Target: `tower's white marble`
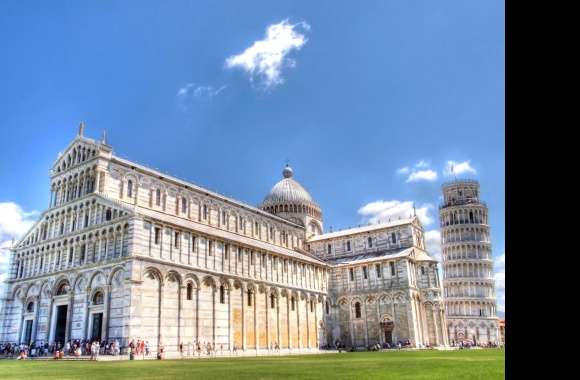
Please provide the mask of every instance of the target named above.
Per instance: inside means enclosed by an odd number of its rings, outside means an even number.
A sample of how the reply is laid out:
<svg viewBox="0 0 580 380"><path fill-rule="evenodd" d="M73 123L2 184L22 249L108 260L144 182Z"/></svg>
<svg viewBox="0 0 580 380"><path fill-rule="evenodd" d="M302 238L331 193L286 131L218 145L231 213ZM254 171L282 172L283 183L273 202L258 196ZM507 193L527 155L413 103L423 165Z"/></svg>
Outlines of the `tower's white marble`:
<svg viewBox="0 0 580 380"><path fill-rule="evenodd" d="M480 200L479 183L473 180L457 180L443 185L443 203L440 207L440 220L444 278L443 282L446 314L447 314L449 336L451 341L458 343L465 340L470 340L478 343L497 342L499 338L498 331L498 319L496 315L496 305L490 232L488 221L488 210L486 204Z"/></svg>

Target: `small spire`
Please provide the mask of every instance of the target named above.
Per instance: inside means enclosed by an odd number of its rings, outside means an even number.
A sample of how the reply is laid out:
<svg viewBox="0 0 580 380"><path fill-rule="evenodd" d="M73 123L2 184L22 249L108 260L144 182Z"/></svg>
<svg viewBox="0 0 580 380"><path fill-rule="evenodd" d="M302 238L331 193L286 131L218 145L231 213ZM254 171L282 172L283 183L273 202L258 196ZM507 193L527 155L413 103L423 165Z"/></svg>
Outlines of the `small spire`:
<svg viewBox="0 0 580 380"><path fill-rule="evenodd" d="M85 127L84 122L81 121L79 126L79 130L78 135L82 137L84 133L84 129Z"/></svg>
<svg viewBox="0 0 580 380"><path fill-rule="evenodd" d="M106 130L103 130L102 136L102 140L101 143L105 145L107 144L106 137Z"/></svg>
<svg viewBox="0 0 580 380"><path fill-rule="evenodd" d="M415 203L413 203L413 216L417 217L415 216L418 216L416 214L416 210Z"/></svg>

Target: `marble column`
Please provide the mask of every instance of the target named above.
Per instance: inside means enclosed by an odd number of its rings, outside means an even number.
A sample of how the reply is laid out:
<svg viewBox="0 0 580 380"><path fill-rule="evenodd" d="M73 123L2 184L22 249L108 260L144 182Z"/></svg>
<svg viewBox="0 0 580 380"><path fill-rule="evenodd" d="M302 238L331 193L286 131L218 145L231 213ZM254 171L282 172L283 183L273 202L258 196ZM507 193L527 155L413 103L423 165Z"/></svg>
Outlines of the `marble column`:
<svg viewBox="0 0 580 380"><path fill-rule="evenodd" d="M247 300L246 287L245 283L241 283L241 307L242 321L241 319L242 328L241 326L242 332L242 350L245 352L247 348L246 327L246 304Z"/></svg>
<svg viewBox="0 0 580 380"><path fill-rule="evenodd" d="M230 280L228 283L227 295L228 297L228 348L231 353L233 346L234 342L233 333L233 324L232 301L232 294L233 284Z"/></svg>
<svg viewBox="0 0 580 380"><path fill-rule="evenodd" d="M292 347L292 343L290 327L291 316L290 311L290 306L291 294L287 293L286 299L287 319L287 326L286 326L288 338L288 348L291 349Z"/></svg>
<svg viewBox="0 0 580 380"><path fill-rule="evenodd" d="M309 349L311 348L310 337L311 332L310 331L310 320L312 317L308 314L310 314L309 309L311 299L310 301L308 298L307 296L305 304L306 308L306 322L307 342L307 348Z"/></svg>
<svg viewBox="0 0 580 380"><path fill-rule="evenodd" d="M432 311L433 325L435 332L436 340L435 344L437 345L441 345L441 340L439 328L439 324L437 318L437 314L435 306L436 305L432 305Z"/></svg>
<svg viewBox="0 0 580 380"><path fill-rule="evenodd" d="M102 328L104 330L101 335L107 341L109 337L109 324L110 316L111 294L111 285L103 286L104 292L104 308Z"/></svg>
<svg viewBox="0 0 580 380"><path fill-rule="evenodd" d="M32 340L36 343L37 343L37 338L39 321L40 307L41 296L37 296L33 298L36 305L34 320L33 324L34 324L32 336ZM42 293L42 288L41 290L41 295Z"/></svg>
<svg viewBox="0 0 580 380"><path fill-rule="evenodd" d="M277 331L277 343L278 347L282 348L281 336L280 321L280 299L281 295L279 293L276 299L276 311Z"/></svg>
<svg viewBox="0 0 580 380"><path fill-rule="evenodd" d="M69 301L67 311L67 318L65 334L65 343L69 340L71 339L71 332L72 322L74 303L74 290L71 286L71 289L69 293Z"/></svg>

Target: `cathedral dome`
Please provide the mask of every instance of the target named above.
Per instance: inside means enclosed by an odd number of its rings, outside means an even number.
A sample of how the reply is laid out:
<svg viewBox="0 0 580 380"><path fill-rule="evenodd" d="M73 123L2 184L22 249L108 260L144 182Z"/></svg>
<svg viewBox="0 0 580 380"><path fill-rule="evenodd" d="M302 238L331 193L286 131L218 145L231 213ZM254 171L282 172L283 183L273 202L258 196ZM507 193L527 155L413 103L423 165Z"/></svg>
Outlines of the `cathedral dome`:
<svg viewBox="0 0 580 380"><path fill-rule="evenodd" d="M282 173L284 178L274 185L259 207L264 210L292 221L297 224L305 226L309 223L311 218L322 221L322 213L320 208L305 188L293 178L293 170L287 164ZM317 232L323 230L320 223L316 227Z"/></svg>
<svg viewBox="0 0 580 380"><path fill-rule="evenodd" d="M283 171L284 178L274 185L274 186L264 200L262 204L263 206L276 204L293 203L308 203L313 202L311 195L296 181L292 178L293 174L293 170L288 166L286 166Z"/></svg>

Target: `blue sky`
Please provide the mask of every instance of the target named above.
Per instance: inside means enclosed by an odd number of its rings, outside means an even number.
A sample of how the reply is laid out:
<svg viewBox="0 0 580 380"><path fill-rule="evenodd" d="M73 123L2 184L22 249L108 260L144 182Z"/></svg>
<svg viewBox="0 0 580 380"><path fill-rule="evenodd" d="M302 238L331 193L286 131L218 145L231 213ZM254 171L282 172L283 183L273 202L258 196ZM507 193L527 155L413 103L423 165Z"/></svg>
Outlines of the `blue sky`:
<svg viewBox="0 0 580 380"><path fill-rule="evenodd" d="M0 241L19 234L48 202L48 170L57 155L75 135L80 121L86 122L86 135L99 138L103 129L117 154L252 204L258 204L276 181L287 158L296 176L323 208L326 228L343 228L406 212L414 201L427 221L425 227L436 240L441 183L450 179L443 174L449 160L468 170L458 176L479 179L482 197L489 205L499 287L503 287L505 186L504 93L504 5L502 1L277 1L140 1L0 2L0 84L0 133L3 153L0 162L0 206L15 218L0 223Z"/></svg>

